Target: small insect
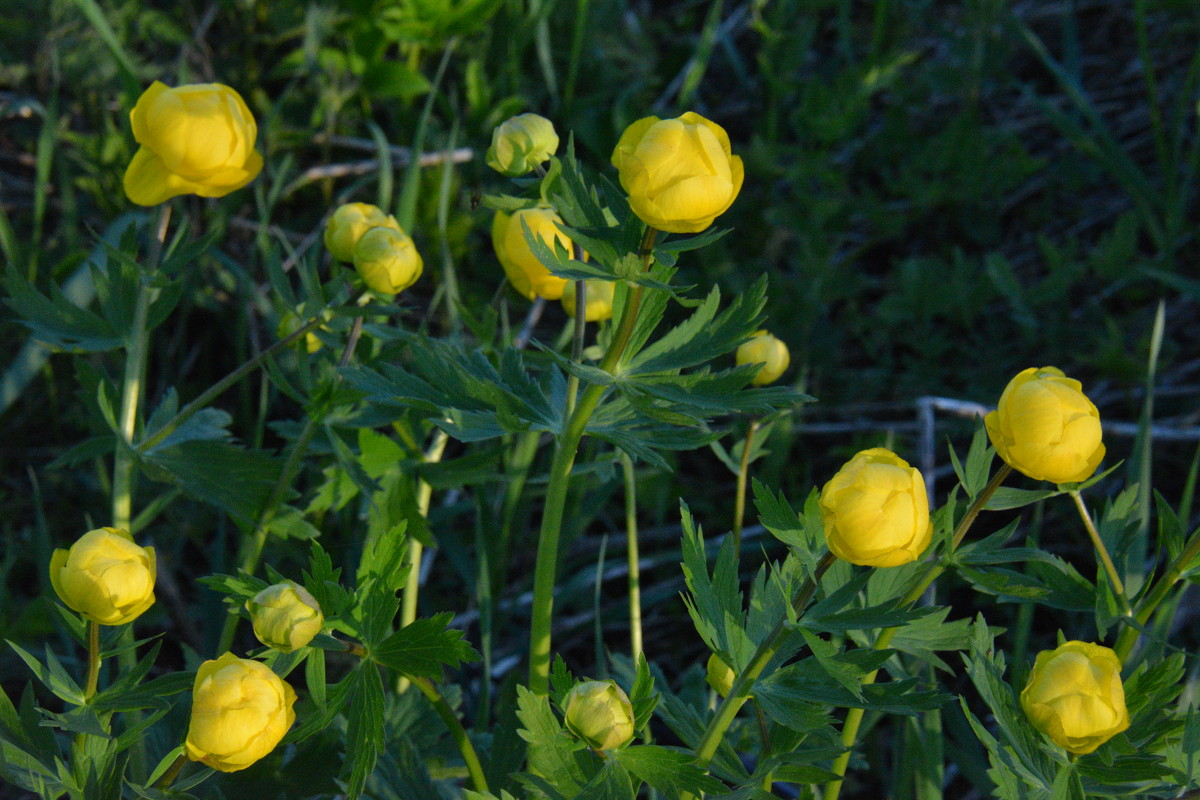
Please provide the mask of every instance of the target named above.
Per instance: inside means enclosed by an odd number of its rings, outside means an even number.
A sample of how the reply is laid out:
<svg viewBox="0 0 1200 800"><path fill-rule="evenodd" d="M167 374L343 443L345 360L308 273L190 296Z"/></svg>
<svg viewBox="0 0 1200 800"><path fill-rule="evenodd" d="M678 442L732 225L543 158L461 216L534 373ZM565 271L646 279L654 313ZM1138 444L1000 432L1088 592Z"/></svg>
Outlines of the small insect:
<svg viewBox="0 0 1200 800"><path fill-rule="evenodd" d="M470 197L470 210L473 211L477 210L481 203L483 194L481 188L477 187L472 190Z"/></svg>

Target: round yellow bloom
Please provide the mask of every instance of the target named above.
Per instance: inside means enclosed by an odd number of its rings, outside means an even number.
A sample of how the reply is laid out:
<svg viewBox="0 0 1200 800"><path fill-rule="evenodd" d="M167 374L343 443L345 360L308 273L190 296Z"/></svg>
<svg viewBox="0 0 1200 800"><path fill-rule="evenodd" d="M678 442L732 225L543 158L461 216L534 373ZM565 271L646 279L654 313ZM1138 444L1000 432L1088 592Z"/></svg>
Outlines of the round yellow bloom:
<svg viewBox="0 0 1200 800"><path fill-rule="evenodd" d="M423 272L423 261L411 238L401 230L385 227L376 227L368 230L361 236L354 250L354 267L367 286L374 291L387 294L395 294L411 286Z"/></svg>
<svg viewBox="0 0 1200 800"><path fill-rule="evenodd" d="M206 661L198 668L193 690L191 718L185 744L187 756L221 772L232 772L248 767L272 751L296 720L293 708L296 698L294 690L263 663L226 653L217 659Z"/></svg>
<svg viewBox="0 0 1200 800"><path fill-rule="evenodd" d="M1032 725L1069 752L1080 755L1090 753L1113 736L1127 729L1130 724L1121 677L1121 664L1114 651L1106 647L1080 641L1068 641L1054 650L1039 652L1027 684L1020 696L1021 706Z"/></svg>
<svg viewBox="0 0 1200 800"><path fill-rule="evenodd" d="M124 175L124 189L130 200L138 205L153 206L181 194L195 194L206 197L220 197L245 186L257 176L263 165L262 155L255 149L256 122L240 95L230 87L220 84L194 84L171 88L156 80L140 97L130 115L134 136L140 147Z"/></svg>
<svg viewBox="0 0 1200 800"><path fill-rule="evenodd" d="M985 424L990 440L1003 460L1018 471L1036 480L1045 480L1055 483L1071 483L1085 480L1095 472L1105 454L1098 410L1082 391L1080 382L1066 377L1062 371L1054 367L1027 368L1012 379L1002 393L996 410L986 415Z"/></svg>
<svg viewBox="0 0 1200 800"><path fill-rule="evenodd" d="M746 364L761 363L762 366L751 381L751 385L760 386L770 384L779 378L790 364L790 353L785 343L765 330L755 332L753 338L739 346L736 352L736 363L740 366Z"/></svg>
<svg viewBox="0 0 1200 800"><path fill-rule="evenodd" d="M587 681L575 685L567 696L565 703L565 722L568 729L594 749L602 751L610 750L629 742L635 734L633 709L628 696L613 680L601 681Z"/></svg>
<svg viewBox="0 0 1200 800"><path fill-rule="evenodd" d="M613 302L615 290L615 282L602 280L586 280L585 285L585 306L584 313L585 321L592 322L609 319L613 316ZM573 283L564 287L560 300L564 309L569 316L574 317L576 308L575 289Z"/></svg>
<svg viewBox="0 0 1200 800"><path fill-rule="evenodd" d="M551 121L537 114L525 113L511 118L494 129L491 145L486 154L486 163L495 170L509 177L517 177L528 173L549 159L558 150L559 138Z"/></svg>
<svg viewBox="0 0 1200 800"><path fill-rule="evenodd" d="M387 215L378 207L370 204L356 202L340 205L327 221L324 233L324 243L326 248L337 260L348 263L353 261L356 246L363 235L370 229L376 227L390 228L396 231L403 231L393 216Z"/></svg>
<svg viewBox="0 0 1200 800"><path fill-rule="evenodd" d="M528 226L533 236L538 237L553 250L555 240L571 253L573 243L555 225L563 221L553 209L539 208L517 210L512 216L498 210L492 228L492 237L494 249L509 280L517 291L531 300L537 296L550 300L557 300L561 298L569 281L554 275L536 258L525 238L523 223Z"/></svg>
<svg viewBox="0 0 1200 800"><path fill-rule="evenodd" d="M127 531L107 527L87 532L68 549L56 549L51 556L49 573L53 588L65 605L92 621L105 625L120 625L130 622L147 610L155 601L156 560L154 548L137 546Z"/></svg>
<svg viewBox="0 0 1200 800"><path fill-rule="evenodd" d="M728 209L740 191L744 175L742 159L731 154L730 138L721 126L693 112L688 112L676 119L644 118L630 125L621 136L612 156L612 163L618 169L620 185L628 192L630 205L635 214L649 226L666 232L691 233L703 231L713 223L714 219Z"/></svg>
<svg viewBox="0 0 1200 800"><path fill-rule="evenodd" d="M734 670L714 652L709 658L706 665L706 683L722 698L726 697L731 690L736 677Z"/></svg>
<svg viewBox="0 0 1200 800"><path fill-rule="evenodd" d="M292 581L285 581L262 590L247 602L245 606L250 615L255 635L264 645L287 653L308 645L324 626L324 617L318 601L302 586Z"/></svg>
<svg viewBox="0 0 1200 800"><path fill-rule="evenodd" d="M828 547L836 557L858 565L881 567L896 566L915 561L930 544L932 534L925 483L921 473L886 448L872 448L858 453L837 472L821 491L820 505Z"/></svg>

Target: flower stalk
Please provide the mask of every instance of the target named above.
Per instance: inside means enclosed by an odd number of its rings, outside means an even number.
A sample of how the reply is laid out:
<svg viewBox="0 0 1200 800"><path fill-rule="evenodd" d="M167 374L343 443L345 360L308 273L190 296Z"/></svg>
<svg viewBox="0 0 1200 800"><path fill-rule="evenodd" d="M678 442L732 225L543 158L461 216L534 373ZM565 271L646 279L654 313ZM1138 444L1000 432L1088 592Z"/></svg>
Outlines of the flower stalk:
<svg viewBox="0 0 1200 800"><path fill-rule="evenodd" d="M744 441L737 478L734 516L732 530L733 549L735 554L740 556L741 536L745 511L748 478L750 458L754 437L759 427L759 420L751 419Z"/></svg>
<svg viewBox="0 0 1200 800"><path fill-rule="evenodd" d="M1111 587L1123 614L1130 619L1135 616L1128 598L1122 581L1111 557L1099 534L1079 490L1073 490L1069 492L1072 499L1106 573L1110 581Z"/></svg>
<svg viewBox="0 0 1200 800"><path fill-rule="evenodd" d="M529 688L537 695L548 695L549 683L553 595L556 582L559 541L570 475L576 453L588 422L607 388L598 384L590 384L581 395L558 440L551 467L540 532L535 570L530 631ZM612 373L629 344L639 311L643 287L638 285L631 288L618 328L599 368ZM658 231L648 227L640 248L644 270L649 268Z"/></svg>
<svg viewBox="0 0 1200 800"><path fill-rule="evenodd" d="M864 710L860 708L849 708L843 724L842 741L847 750L833 761L832 771L840 777L827 783L823 795L824 800L837 800L862 721ZM959 546L977 517L995 492L1012 471L1012 467L1005 462L970 505L953 532L947 556L953 553ZM945 571L944 560L931 562L931 567L924 577L902 600L900 606L907 607L919 600L938 577ZM872 646L876 650L886 649L898 631L898 627L883 629ZM864 676L861 683L865 686L873 684L877 678L879 669Z"/></svg>
<svg viewBox="0 0 1200 800"><path fill-rule="evenodd" d="M85 703L89 701L97 692L101 658L99 636L99 623L93 620L88 621L88 662L86 682L84 692Z"/></svg>

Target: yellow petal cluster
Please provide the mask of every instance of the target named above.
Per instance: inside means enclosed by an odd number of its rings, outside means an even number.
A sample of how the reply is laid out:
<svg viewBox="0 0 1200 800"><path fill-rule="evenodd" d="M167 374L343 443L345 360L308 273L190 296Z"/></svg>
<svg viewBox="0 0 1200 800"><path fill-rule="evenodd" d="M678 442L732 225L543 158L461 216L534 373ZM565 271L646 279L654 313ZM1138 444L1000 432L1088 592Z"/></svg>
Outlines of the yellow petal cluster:
<svg viewBox="0 0 1200 800"><path fill-rule="evenodd" d="M838 471L822 489L819 501L828 547L836 557L858 565L881 567L896 566L915 561L932 541L926 488L921 473L891 451L884 448L872 448L858 453Z"/></svg>
<svg viewBox="0 0 1200 800"><path fill-rule="evenodd" d="M621 136L612 156L612 163L618 170L620 183L627 193L632 210L645 224L662 231L677 233L701 232L730 207L740 190L745 175L741 158L732 154L729 137L721 126L693 112L687 112L677 119L644 118L630 125Z"/></svg>
<svg viewBox="0 0 1200 800"><path fill-rule="evenodd" d="M1066 377L1062 371L1054 367L1026 368L1011 380L1001 395L997 410L986 415L985 424L988 435L999 456L1014 469L1036 480L1064 483L1084 481L1094 473L1105 455L1099 414L1095 406L1082 391L1080 382Z"/></svg>
<svg viewBox="0 0 1200 800"><path fill-rule="evenodd" d="M539 238L553 250L555 240L571 253L572 241L555 226L563 221L553 209L539 207L519 210L511 215L498 211L492 225L492 241L498 258L510 282L517 291L531 300L539 296L549 300L560 300L569 281L554 275L536 258L524 236L524 226L528 226L533 236Z"/></svg>
<svg viewBox="0 0 1200 800"><path fill-rule="evenodd" d="M374 227L364 233L355 247L353 260L355 269L368 287L374 291L386 294L395 294L411 286L423 272L423 261L412 240L404 231L387 227Z"/></svg>
<svg viewBox="0 0 1200 800"><path fill-rule="evenodd" d="M564 716L567 729L594 749L604 751L613 749L630 741L635 733L633 709L628 696L613 680L603 681L587 681L576 684L566 698Z"/></svg>
<svg viewBox="0 0 1200 800"><path fill-rule="evenodd" d="M385 214L379 207L368 203L355 202L341 205L334 212L327 221L324 233L324 243L327 249L335 259L348 263L353 262L355 249L362 236L370 229L376 227L390 228L396 231L403 231L393 216Z"/></svg>
<svg viewBox="0 0 1200 800"><path fill-rule="evenodd" d="M294 723L296 694L289 684L282 680L263 663L226 653L217 659L206 661L198 668L193 690L191 718L185 744L187 756L221 772L232 772L248 767L271 752Z"/></svg>
<svg viewBox="0 0 1200 800"><path fill-rule="evenodd" d="M143 548L134 543L129 532L113 528L102 528L87 532L68 549L56 549L51 556L49 573L53 588L65 605L92 621L105 625L120 625L130 622L147 610L155 601L156 559L153 547Z"/></svg>
<svg viewBox="0 0 1200 800"><path fill-rule="evenodd" d="M181 194L195 194L206 197L220 197L245 186L257 176L263 165L262 155L255 149L257 130L255 119L236 90L222 84L192 84L171 88L156 80L140 97L130 115L134 136L140 147L124 175L124 189L130 200L138 205L153 206Z"/></svg>
<svg viewBox="0 0 1200 800"><path fill-rule="evenodd" d="M594 322L609 319L613 316L613 303L615 291L615 282L602 280L585 280L585 297L584 316L586 322ZM575 287L573 283L564 287L560 301L568 316L574 317L576 309Z"/></svg>
<svg viewBox="0 0 1200 800"><path fill-rule="evenodd" d="M559 145L559 138L551 121L537 114L527 113L512 117L494 129L491 145L486 154L486 163L495 170L509 177L517 177L528 173L552 157Z"/></svg>
<svg viewBox="0 0 1200 800"><path fill-rule="evenodd" d="M1020 698L1021 706L1032 725L1069 752L1081 755L1091 753L1107 740L1128 728L1130 724L1121 677L1121 664L1114 651L1106 647L1080 641L1069 641L1051 651L1040 652Z"/></svg>
<svg viewBox="0 0 1200 800"><path fill-rule="evenodd" d="M762 366L751 381L751 385L760 386L770 384L779 378L789 366L791 356L785 343L765 330L760 330L748 341L739 346L736 352L736 362L739 366L760 362Z"/></svg>
<svg viewBox="0 0 1200 800"><path fill-rule="evenodd" d="M255 636L266 646L288 653L308 645L324 626L324 617L318 601L302 586L292 581L285 581L265 588L248 601L245 606L250 615Z"/></svg>

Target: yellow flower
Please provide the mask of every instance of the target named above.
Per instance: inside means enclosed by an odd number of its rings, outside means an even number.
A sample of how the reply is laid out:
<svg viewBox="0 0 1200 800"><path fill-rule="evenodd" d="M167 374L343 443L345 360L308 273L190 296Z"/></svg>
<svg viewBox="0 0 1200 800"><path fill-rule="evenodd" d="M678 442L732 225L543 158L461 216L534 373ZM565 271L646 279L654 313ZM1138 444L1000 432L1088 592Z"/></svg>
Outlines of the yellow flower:
<svg viewBox="0 0 1200 800"><path fill-rule="evenodd" d="M124 175L124 189L130 200L138 205L153 206L181 194L195 194L206 197L220 197L245 186L257 176L263 165L262 155L254 148L257 130L254 118L239 94L230 87L220 84L194 84L171 88L156 80L140 97L130 115L134 136L140 147Z"/></svg>
<svg viewBox="0 0 1200 800"><path fill-rule="evenodd" d="M359 240L354 251L354 267L367 286L374 291L387 294L395 294L411 286L423 272L423 261L411 238L401 230L385 227L375 227L366 231Z"/></svg>
<svg viewBox="0 0 1200 800"><path fill-rule="evenodd" d="M714 652L709 658L706 665L706 683L722 698L726 697L731 690L736 677L734 670Z"/></svg>
<svg viewBox="0 0 1200 800"><path fill-rule="evenodd" d="M761 386L771 383L778 379L787 368L790 362L790 356L786 344L765 330L755 332L753 338L739 346L736 352L736 363L740 366L746 364L761 363L762 366L751 381L752 385Z"/></svg>
<svg viewBox="0 0 1200 800"><path fill-rule="evenodd" d="M137 546L128 532L114 528L103 528L87 532L68 549L56 549L51 556L49 572L52 586L65 605L92 621L105 625L120 625L130 622L147 610L155 601L156 560L154 548Z"/></svg>
<svg viewBox="0 0 1200 800"><path fill-rule="evenodd" d="M285 581L263 589L247 602L245 606L251 617L254 632L259 641L265 645L287 653L308 645L324 626L324 617L318 602L304 587L292 581Z"/></svg>
<svg viewBox="0 0 1200 800"><path fill-rule="evenodd" d="M486 154L486 163L495 170L509 177L516 177L526 174L548 160L556 151L559 144L559 138L552 123L547 119L534 113L525 113L511 118L494 129L491 145Z"/></svg>
<svg viewBox="0 0 1200 800"><path fill-rule="evenodd" d="M1095 472L1105 454L1098 410L1082 391L1080 382L1066 377L1062 371L1054 367L1027 368L1012 379L1002 393L997 410L985 415L985 425L990 439L1000 457L1012 467L1031 478L1059 483L1084 481Z"/></svg>
<svg viewBox="0 0 1200 800"><path fill-rule="evenodd" d="M630 741L635 733L633 709L628 696L613 680L603 681L587 681L575 685L566 698L564 715L567 728L594 749L604 751L613 749Z"/></svg>
<svg viewBox="0 0 1200 800"><path fill-rule="evenodd" d="M1121 664L1114 651L1106 647L1080 641L1068 641L1054 650L1039 652L1027 684L1020 696L1021 706L1032 725L1069 752L1080 755L1090 753L1113 736L1127 729L1130 724L1121 677Z"/></svg>
<svg viewBox="0 0 1200 800"><path fill-rule="evenodd" d="M263 663L226 653L218 659L203 662L197 672L193 690L191 718L185 744L188 757L222 772L232 772L246 768L272 751L296 720L293 708L296 698L294 690Z"/></svg>
<svg viewBox="0 0 1200 800"><path fill-rule="evenodd" d="M523 224L528 226L533 236L539 238L553 250L555 240L571 253L573 243L555 225L563 221L553 209L539 208L517 210L512 216L498 210L492 228L492 237L494 248L504 270L514 288L529 299L540 296L549 300L561 299L568 281L552 274L535 256L525 238Z"/></svg>
<svg viewBox="0 0 1200 800"><path fill-rule="evenodd" d="M691 233L703 231L711 225L715 218L727 210L739 193L744 177L742 159L731 154L730 138L722 127L693 112L688 112L676 119L644 118L630 125L622 135L612 156L612 163L618 169L620 183L628 194L631 207L635 214L649 226L666 232Z"/></svg>
<svg viewBox="0 0 1200 800"><path fill-rule="evenodd" d="M821 491L820 505L828 547L835 556L855 564L878 567L897 566L914 561L930 544L931 534L926 487L919 471L887 449L873 448L858 453L837 472Z"/></svg>
<svg viewBox="0 0 1200 800"><path fill-rule="evenodd" d="M324 233L324 243L327 249L337 260L348 263L353 261L355 248L362 236L370 229L376 227L384 227L399 231L403 231L393 216L384 214L382 210L371 204L354 202L339 206L327 221Z"/></svg>
<svg viewBox="0 0 1200 800"><path fill-rule="evenodd" d="M584 313L585 321L593 322L612 318L613 312L613 301L615 290L615 282L602 280L586 280L585 285L585 308ZM576 305L575 289L573 283L564 287L560 300L564 309L569 316L574 317Z"/></svg>

